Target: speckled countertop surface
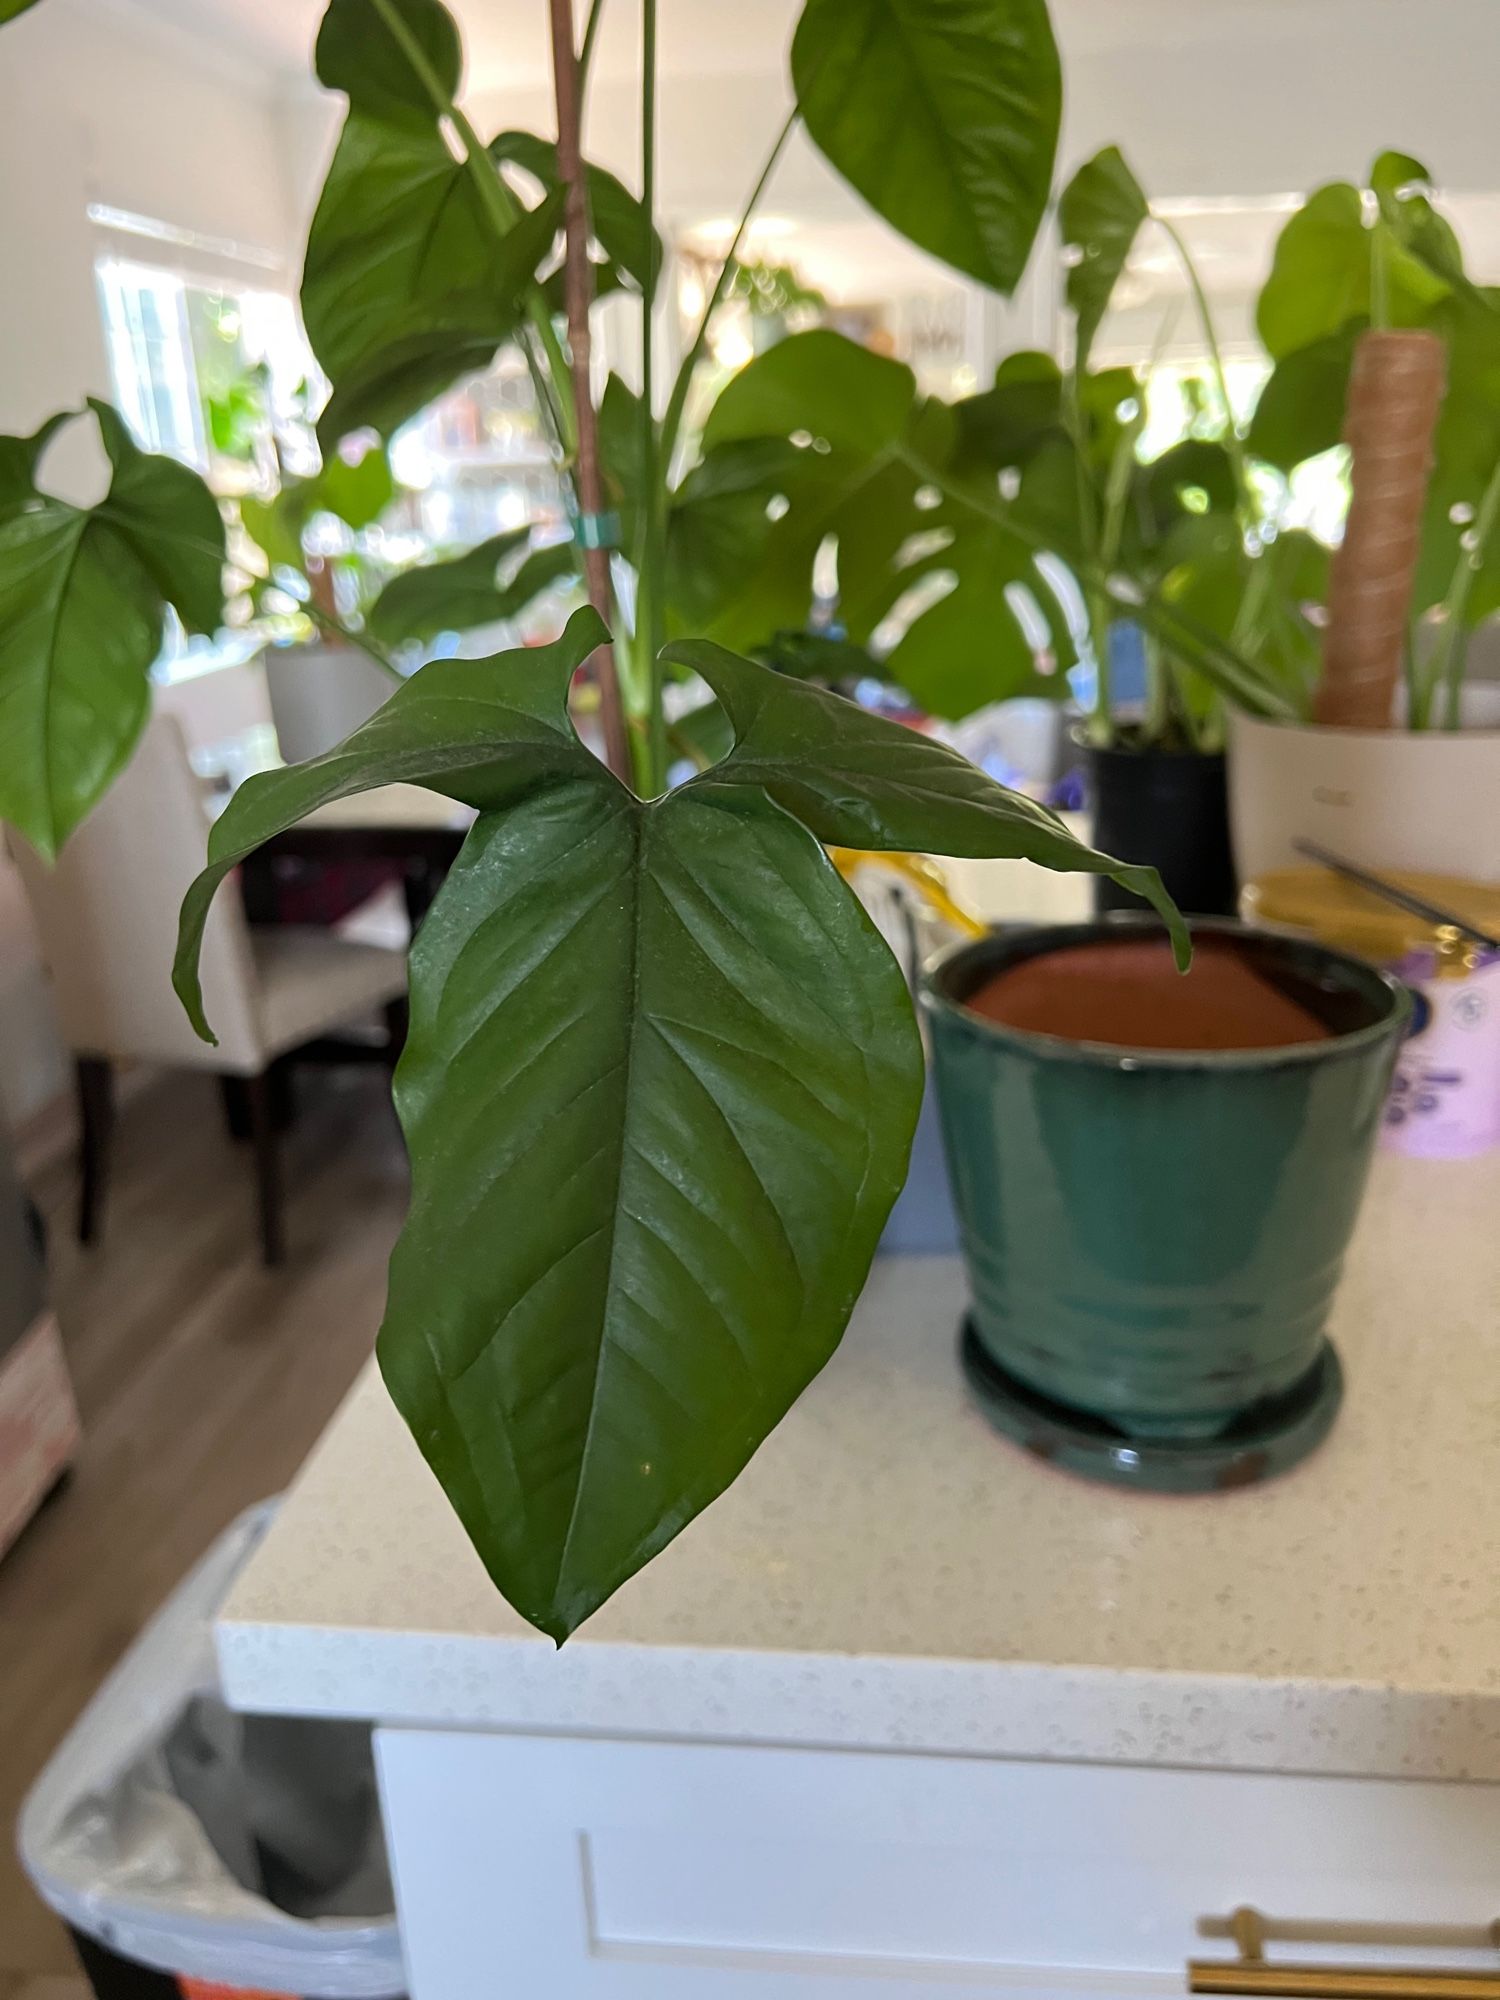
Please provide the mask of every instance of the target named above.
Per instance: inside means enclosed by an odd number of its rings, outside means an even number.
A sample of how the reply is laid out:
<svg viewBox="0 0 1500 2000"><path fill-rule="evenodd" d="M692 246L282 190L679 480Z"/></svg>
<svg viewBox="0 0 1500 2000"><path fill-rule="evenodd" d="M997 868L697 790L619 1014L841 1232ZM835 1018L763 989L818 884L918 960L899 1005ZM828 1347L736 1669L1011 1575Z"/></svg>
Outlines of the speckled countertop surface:
<svg viewBox="0 0 1500 2000"><path fill-rule="evenodd" d="M952 1346L965 1288L956 1259L880 1263L839 1355L735 1487L558 1653L498 1599L372 1373L363 1379L321 1443L221 1616L218 1645L230 1696L240 1707L426 1724L925 1749L929 1751L1500 1780L1500 1155L1475 1163L1380 1161L1331 1328L1346 1362L1348 1399L1331 1439L1306 1465L1269 1486L1195 1500L1119 1494L1039 1465L993 1434L966 1400Z"/></svg>

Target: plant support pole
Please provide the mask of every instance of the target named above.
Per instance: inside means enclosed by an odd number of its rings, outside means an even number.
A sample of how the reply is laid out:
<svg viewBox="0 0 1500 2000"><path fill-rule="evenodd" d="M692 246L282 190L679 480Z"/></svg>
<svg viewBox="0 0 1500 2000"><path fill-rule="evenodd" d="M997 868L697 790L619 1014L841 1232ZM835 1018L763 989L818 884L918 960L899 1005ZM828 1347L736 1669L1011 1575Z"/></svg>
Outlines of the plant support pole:
<svg viewBox="0 0 1500 2000"><path fill-rule="evenodd" d="M575 488L578 512L576 527L590 602L608 624L611 618L610 555L603 532L605 509L591 377L590 311L592 302L587 191L581 155L580 73L574 41L571 0L549 0L558 130L557 164L565 192L564 300L571 362L576 438ZM598 685L607 762L617 777L629 784L632 773L632 755L613 650L608 646L597 649L590 662Z"/></svg>

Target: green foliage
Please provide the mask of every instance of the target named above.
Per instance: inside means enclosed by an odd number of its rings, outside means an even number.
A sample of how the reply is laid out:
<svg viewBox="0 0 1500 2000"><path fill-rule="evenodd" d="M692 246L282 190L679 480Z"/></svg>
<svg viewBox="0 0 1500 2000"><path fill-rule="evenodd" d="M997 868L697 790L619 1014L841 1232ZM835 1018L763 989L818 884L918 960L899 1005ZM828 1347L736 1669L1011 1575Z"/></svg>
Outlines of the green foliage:
<svg viewBox="0 0 1500 2000"><path fill-rule="evenodd" d="M349 110L311 226L300 294L308 336L334 390L318 428L326 446L353 429L370 426L387 435L463 375L482 369L519 326L536 272L553 248L561 217L562 195L555 188L531 211L516 203L510 230L498 233L475 174L451 152L440 123L460 84L461 50L453 20L435 0L397 0L401 17L428 59L428 79L418 77L373 0L332 0L318 38L316 60L319 79L349 97Z"/></svg>
<svg viewBox="0 0 1500 2000"><path fill-rule="evenodd" d="M792 80L808 133L841 175L894 227L918 246L988 286L1009 294L1020 279L1048 200L1061 111L1061 69L1044 0L806 0L792 47Z"/></svg>
<svg viewBox="0 0 1500 2000"><path fill-rule="evenodd" d="M734 441L803 432L829 445L878 453L903 433L914 403L917 388L911 370L901 363L876 354L836 332L816 328L776 343L733 377L720 394L704 427L704 450Z"/></svg>
<svg viewBox="0 0 1500 2000"><path fill-rule="evenodd" d="M570 543L540 546L513 566L509 559L528 544L530 530L522 529L498 535L457 558L410 569L392 579L370 611L368 625L374 638L389 647L431 639L443 631L460 632L520 616L537 597L575 573L575 557Z"/></svg>
<svg viewBox="0 0 1500 2000"><path fill-rule="evenodd" d="M1106 147L1079 168L1060 197L1058 216L1063 246L1072 258L1067 272L1066 297L1076 321L1075 365L1084 368L1095 336L1137 236L1150 214L1146 197L1117 146Z"/></svg>
<svg viewBox="0 0 1500 2000"><path fill-rule="evenodd" d="M603 254L603 263L596 266L596 286L606 275L621 287L627 286L648 299L654 297L663 255L661 240L641 202L610 172L590 164L586 172L591 230ZM523 131L506 131L490 141L489 152L498 162L516 165L540 184L544 193L553 194L559 189L555 142Z"/></svg>
<svg viewBox="0 0 1500 2000"><path fill-rule="evenodd" d="M139 451L112 407L89 401L112 469L109 491L95 507L82 509L46 494L33 484L42 449L64 419L53 419L30 439L0 439L0 711L5 717L5 747L0 759L0 813L49 858L97 802L129 757L149 712L148 672L161 647L166 607L171 604L191 629L212 631L221 615L224 531L215 500L195 473L176 462Z"/></svg>
<svg viewBox="0 0 1500 2000"><path fill-rule="evenodd" d="M413 1209L395 1256L379 1352L384 1377L498 1586L526 1617L560 1641L728 1485L837 1344L902 1176L922 1090L922 1056L902 975L818 843L1030 857L1060 868L1111 869L1042 808L1006 792L957 754L830 695L704 644L681 643L671 657L709 682L734 732L729 755L672 795L646 804L625 788L573 738L566 708L570 676L606 635L588 609L550 649L425 667L335 753L245 783L212 832L210 865L185 905L177 988L203 1030L195 961L214 888L252 848L320 803L401 778L477 806L481 816L412 953L412 1029L396 1085L413 1164ZM1121 874L1166 909L1149 870Z"/></svg>
<svg viewBox="0 0 1500 2000"><path fill-rule="evenodd" d="M0 25L13 21L37 4L39 0L0 0Z"/></svg>

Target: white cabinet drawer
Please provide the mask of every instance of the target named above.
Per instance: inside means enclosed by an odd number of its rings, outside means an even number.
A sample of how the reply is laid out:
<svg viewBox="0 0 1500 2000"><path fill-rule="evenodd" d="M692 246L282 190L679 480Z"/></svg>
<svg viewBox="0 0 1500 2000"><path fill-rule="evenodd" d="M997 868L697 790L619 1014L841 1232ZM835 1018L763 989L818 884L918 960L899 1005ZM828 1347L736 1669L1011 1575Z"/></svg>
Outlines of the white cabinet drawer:
<svg viewBox="0 0 1500 2000"><path fill-rule="evenodd" d="M1249 1902L1283 1920L1480 1927L1500 1912L1500 1787L941 1758L910 1755L384 1730L377 1744L413 2000L772 2000L954 2000L955 1991L1017 1999L1181 1994L1185 1959L1206 1953L1198 1923Z"/></svg>

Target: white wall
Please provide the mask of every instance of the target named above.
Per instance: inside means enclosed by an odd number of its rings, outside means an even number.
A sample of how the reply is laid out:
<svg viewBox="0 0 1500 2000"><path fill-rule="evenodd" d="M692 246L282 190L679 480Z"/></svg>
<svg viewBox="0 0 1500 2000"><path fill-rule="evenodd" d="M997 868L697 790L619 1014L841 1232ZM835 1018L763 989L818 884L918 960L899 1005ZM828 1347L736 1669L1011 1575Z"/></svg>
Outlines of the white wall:
<svg viewBox="0 0 1500 2000"><path fill-rule="evenodd" d="M30 431L51 410L78 405L86 393L111 393L93 274L96 239L86 211L94 201L285 255L291 249L294 203L281 171L282 152L270 83L123 0L47 0L0 33L0 432ZM52 1029L25 911L9 864L0 859L0 1108L17 1122L39 1110L64 1082L65 1064ZM62 491L92 478L92 458L82 437L47 467Z"/></svg>

